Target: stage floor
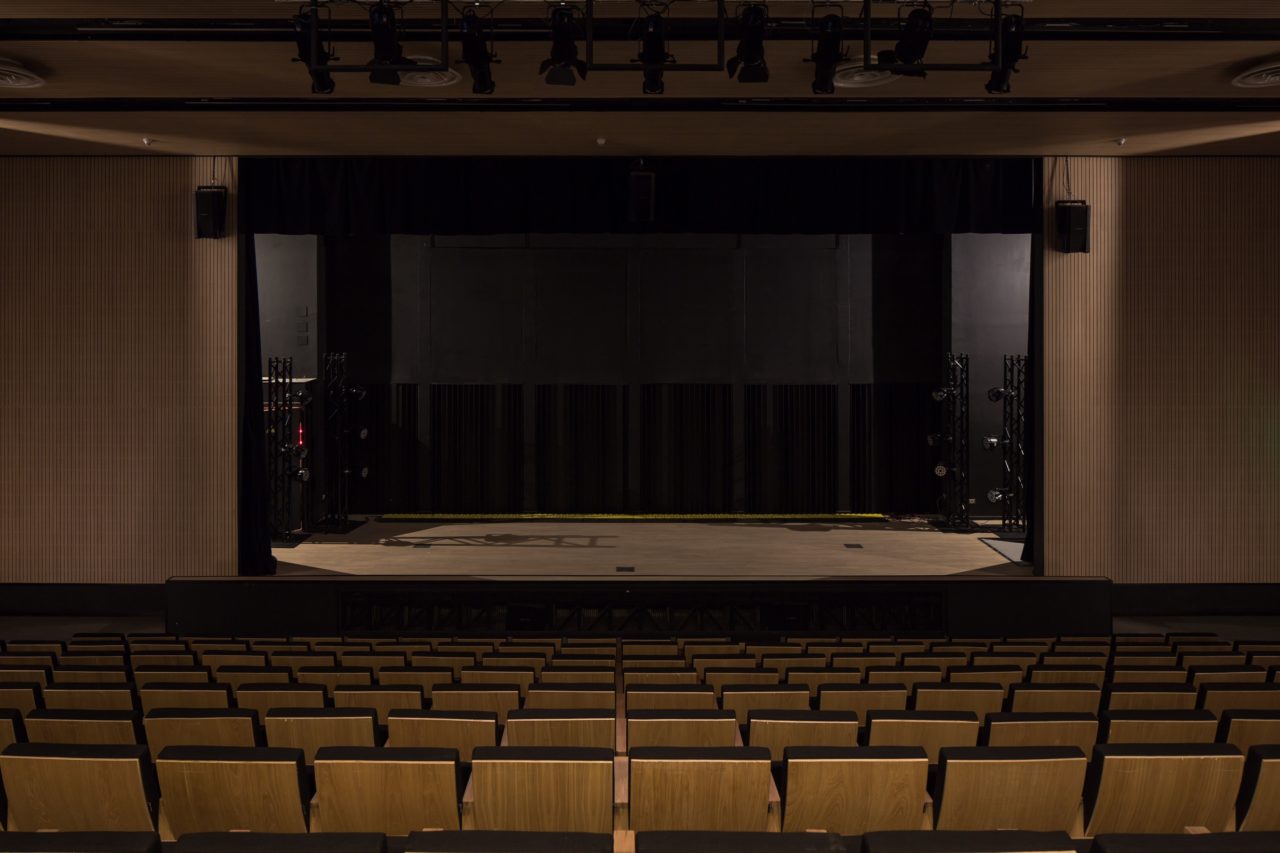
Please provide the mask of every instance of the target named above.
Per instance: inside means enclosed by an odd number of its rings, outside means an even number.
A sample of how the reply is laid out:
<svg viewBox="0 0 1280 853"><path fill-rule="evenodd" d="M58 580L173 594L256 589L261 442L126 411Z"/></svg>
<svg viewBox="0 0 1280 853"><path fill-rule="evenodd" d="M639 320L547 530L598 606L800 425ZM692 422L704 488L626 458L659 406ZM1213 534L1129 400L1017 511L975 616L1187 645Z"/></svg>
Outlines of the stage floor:
<svg viewBox="0 0 1280 853"><path fill-rule="evenodd" d="M798 580L898 576L943 576L975 572L1003 575L1030 574L1030 568L1012 561L985 540L996 539L995 531L966 534L941 532L924 523L891 522L713 523L511 521L458 523L389 522L372 519L347 534L314 534L297 545L273 549L282 574L396 575L486 579L705 580L756 579ZM1004 553L1018 552L1002 542Z"/></svg>

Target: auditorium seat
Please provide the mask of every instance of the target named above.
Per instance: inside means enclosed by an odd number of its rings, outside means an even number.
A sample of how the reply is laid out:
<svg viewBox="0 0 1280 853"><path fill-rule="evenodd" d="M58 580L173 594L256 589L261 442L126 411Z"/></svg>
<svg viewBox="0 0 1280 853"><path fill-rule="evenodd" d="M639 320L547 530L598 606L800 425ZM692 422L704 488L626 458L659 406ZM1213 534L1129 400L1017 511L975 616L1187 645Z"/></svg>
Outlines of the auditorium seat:
<svg viewBox="0 0 1280 853"><path fill-rule="evenodd" d="M624 692L635 686L672 684L701 685L697 673L691 668L685 667L682 660L677 660L678 666L673 666L646 668L627 668L625 659L622 674L622 688Z"/></svg>
<svg viewBox="0 0 1280 853"><path fill-rule="evenodd" d="M516 671L531 670L533 675L529 682L535 681L547 664L547 657L543 654L531 652L525 653L503 652L480 655L478 669L512 670ZM464 667L464 673L469 669Z"/></svg>
<svg viewBox="0 0 1280 853"><path fill-rule="evenodd" d="M615 710L591 709L526 709L509 712L502 745L517 747L582 747L614 749L616 741L616 714Z"/></svg>
<svg viewBox="0 0 1280 853"><path fill-rule="evenodd" d="M44 666L16 664L0 664L0 683L34 683L42 687L50 684L50 668Z"/></svg>
<svg viewBox="0 0 1280 853"><path fill-rule="evenodd" d="M378 745L376 712L370 708L274 708L265 715L264 722L267 744L271 747L296 749L302 752L306 764L311 764L318 749L326 746L349 747L372 747Z"/></svg>
<svg viewBox="0 0 1280 853"><path fill-rule="evenodd" d="M286 666L293 672L295 679L302 668L329 668L337 666L337 656L333 653L320 653L308 651L289 651L287 652L270 652L269 657L270 666Z"/></svg>
<svg viewBox="0 0 1280 853"><path fill-rule="evenodd" d="M1203 684L1199 689L1198 707L1208 710L1218 715L1230 709L1280 710L1280 685L1267 683L1248 683L1223 682Z"/></svg>
<svg viewBox="0 0 1280 853"><path fill-rule="evenodd" d="M228 832L197 832L183 836L172 847L173 853L387 853L387 838L381 833L326 833L306 834L232 831Z"/></svg>
<svg viewBox="0 0 1280 853"><path fill-rule="evenodd" d="M546 686L563 683L580 684L589 684L613 688L616 681L616 671L613 666L601 667L556 666L553 658L553 664L543 670L539 686Z"/></svg>
<svg viewBox="0 0 1280 853"><path fill-rule="evenodd" d="M627 687L625 693L625 705L628 711L635 710L718 710L714 689L708 685L696 684L654 684Z"/></svg>
<svg viewBox="0 0 1280 853"><path fill-rule="evenodd" d="M764 685L726 684L721 693L721 702L723 710L734 712L739 726L746 725L750 712L756 710L787 710L804 711L810 708L809 690L802 685Z"/></svg>
<svg viewBox="0 0 1280 853"><path fill-rule="evenodd" d="M338 686L332 689L332 700L334 708L373 708L377 713L377 721L379 725L385 725L388 713L392 710L421 710L425 706L421 687L414 685L371 685L369 686Z"/></svg>
<svg viewBox="0 0 1280 853"><path fill-rule="evenodd" d="M626 717L626 736L628 748L645 747L731 747L740 744L739 730L735 714L730 710L648 710L628 710Z"/></svg>
<svg viewBox="0 0 1280 853"><path fill-rule="evenodd" d="M499 724L505 725L507 713L521 707L521 690L519 685L511 683L463 683L465 684L438 685L433 692L432 709L446 711L479 711L496 713Z"/></svg>
<svg viewBox="0 0 1280 853"><path fill-rule="evenodd" d="M140 708L144 713L161 708L231 708L231 690L229 686L215 683L206 684L173 682L153 682L138 688L137 692Z"/></svg>
<svg viewBox="0 0 1280 853"><path fill-rule="evenodd" d="M786 749L790 747L812 746L819 747L855 747L858 743L859 721L856 714L845 712L827 712L807 710L754 710L748 713L748 745L767 748L774 762L782 761Z"/></svg>
<svg viewBox="0 0 1280 853"><path fill-rule="evenodd" d="M44 707L48 709L117 711L132 711L136 705L136 698L132 687L127 684L55 683L44 688L42 692Z"/></svg>
<svg viewBox="0 0 1280 853"><path fill-rule="evenodd" d="M1005 699L1005 688L997 683L947 683L919 683L915 685L911 709L923 711L968 711L974 713L981 722L988 714L1001 712Z"/></svg>
<svg viewBox="0 0 1280 853"><path fill-rule="evenodd" d="M1233 709L1224 711L1220 716L1219 725L1215 740L1220 743L1230 743L1247 755L1250 748L1257 745L1280 744L1280 710L1261 710Z"/></svg>
<svg viewBox="0 0 1280 853"><path fill-rule="evenodd" d="M1183 831L1189 827L1203 827L1213 831L1226 831L1234 820L1233 810L1241 782L1245 760L1239 750L1229 745L1098 744L1095 748L1085 787L1085 835L1092 836L1111 833L1136 832L1154 833Z"/></svg>
<svg viewBox="0 0 1280 853"><path fill-rule="evenodd" d="M10 708L0 708L0 752L5 747L13 743L25 742L27 740L23 721L24 715L20 709Z"/></svg>
<svg viewBox="0 0 1280 853"><path fill-rule="evenodd" d="M1105 662L1097 664L1075 664L1045 663L1032 666L1028 671L1028 680L1032 683L1073 683L1088 684L1101 689L1106 679L1107 669Z"/></svg>
<svg viewBox="0 0 1280 853"><path fill-rule="evenodd" d="M157 709L147 713L143 720L147 744L153 758L167 746L222 746L245 747L259 746L258 714L250 709Z"/></svg>
<svg viewBox="0 0 1280 853"><path fill-rule="evenodd" d="M1091 684L1069 683L1023 683L1010 686L1007 709L1011 712L1072 713L1099 713L1103 690Z"/></svg>
<svg viewBox="0 0 1280 853"><path fill-rule="evenodd" d="M24 721L28 739L31 743L127 745L142 743L145 739L140 713L136 711L103 711L63 709L44 709L31 712Z"/></svg>
<svg viewBox="0 0 1280 853"><path fill-rule="evenodd" d="M999 684L1007 696L1010 685L1023 682L1024 676L1023 670L1015 666L993 665L985 666L970 666L954 667L949 670L947 679L948 683L963 684L979 683L984 684Z"/></svg>
<svg viewBox="0 0 1280 853"><path fill-rule="evenodd" d="M1280 849L1280 833L1270 832L1230 832L1228 833L1134 834L1103 835L1096 838L1086 853L1272 853Z"/></svg>
<svg viewBox="0 0 1280 853"><path fill-rule="evenodd" d="M0 682L0 708L5 708L17 710L24 716L31 711L42 706L42 689L40 684L36 682Z"/></svg>
<svg viewBox="0 0 1280 853"><path fill-rule="evenodd" d="M1086 754L1074 746L1061 747L946 747L941 750L934 790L935 827L940 830L990 830L1073 831L1080 807L1087 764Z"/></svg>
<svg viewBox="0 0 1280 853"><path fill-rule="evenodd" d="M453 674L451 669L439 667L391 666L382 668L378 675L378 683L382 685L416 685L421 689L425 701L430 701L435 685L447 684L452 682Z"/></svg>
<svg viewBox="0 0 1280 853"><path fill-rule="evenodd" d="M1231 683L1266 683L1268 671L1262 666L1237 665L1216 665L1194 666L1187 669L1189 683L1197 687L1205 684L1226 682Z"/></svg>
<svg viewBox="0 0 1280 853"><path fill-rule="evenodd" d="M967 831L940 830L931 832L892 831L869 833L862 838L861 853L1078 853L1079 848L1065 832L1005 831Z"/></svg>
<svg viewBox="0 0 1280 853"><path fill-rule="evenodd" d="M154 830L159 791L145 745L74 745L17 743L7 746L0 755L0 775L8 800L8 830L14 832L61 831L104 831L149 832Z"/></svg>
<svg viewBox="0 0 1280 853"><path fill-rule="evenodd" d="M51 670L50 679L52 684L127 685L130 680L130 672L121 665L99 665L86 664L82 665L58 665Z"/></svg>
<svg viewBox="0 0 1280 853"><path fill-rule="evenodd" d="M1105 743L1214 743L1219 723L1211 712L1200 710L1181 710L1177 711L1106 711L1101 716L1099 741Z"/></svg>
<svg viewBox="0 0 1280 853"><path fill-rule="evenodd" d="M407 659L406 654L384 650L370 652L362 651L346 652L339 655L339 664L344 667L367 668L373 672L376 681L379 677L382 670L389 667L403 667L407 665Z"/></svg>
<svg viewBox="0 0 1280 853"><path fill-rule="evenodd" d="M769 751L759 747L691 748L632 747L629 751L629 806L630 828L638 832L654 830L713 830L766 831L777 816L771 805L777 800L771 776Z"/></svg>
<svg viewBox="0 0 1280 853"><path fill-rule="evenodd" d="M1187 683L1113 683L1106 686L1104 708L1111 711L1157 711L1190 710L1196 708L1197 696L1197 688Z"/></svg>
<svg viewBox="0 0 1280 853"><path fill-rule="evenodd" d="M196 665L160 664L148 664L135 667L133 672L135 687L150 686L154 684L188 683L201 684L210 684L213 680L211 671L206 667Z"/></svg>
<svg viewBox="0 0 1280 853"><path fill-rule="evenodd" d="M220 683L229 685L234 692L241 686L247 684L290 684L292 680L292 671L286 666L268 666L228 665L217 669L215 680Z"/></svg>
<svg viewBox="0 0 1280 853"><path fill-rule="evenodd" d="M154 832L9 832L0 834L0 853L161 853L162 848L159 835Z"/></svg>
<svg viewBox="0 0 1280 853"><path fill-rule="evenodd" d="M1244 774L1237 802L1237 812L1238 828L1241 832L1280 831L1280 743L1251 747L1247 756Z"/></svg>
<svg viewBox="0 0 1280 853"><path fill-rule="evenodd" d="M457 765L458 753L450 749L324 747L317 752L314 763L316 795L311 807L311 832L375 832L399 836L427 828L459 830L459 805L461 798Z"/></svg>
<svg viewBox="0 0 1280 853"><path fill-rule="evenodd" d="M858 848L849 845L846 840L833 833L810 832L796 833L744 832L657 831L634 833L634 853L858 853Z"/></svg>
<svg viewBox="0 0 1280 853"><path fill-rule="evenodd" d="M779 685L783 682L780 673L775 669L743 668L724 668L710 667L703 671L703 682L712 687L718 697L722 695L725 685L771 687Z"/></svg>
<svg viewBox="0 0 1280 853"><path fill-rule="evenodd" d="M785 763L782 818L782 830L789 833L825 830L845 835L859 835L866 832L895 829L920 829L924 824L928 757L921 747L789 747L784 754Z"/></svg>
<svg viewBox="0 0 1280 853"><path fill-rule="evenodd" d="M782 681L787 681L789 674L793 669L818 667L825 668L826 658L822 655L797 653L774 653L761 655L759 664L760 668L766 670L772 669L777 671Z"/></svg>
<svg viewBox="0 0 1280 853"><path fill-rule="evenodd" d="M569 682L556 684L538 684L531 687L528 691L524 705L525 709L573 709L616 710L617 700L612 684L603 685L599 684Z"/></svg>
<svg viewBox="0 0 1280 853"><path fill-rule="evenodd" d="M326 704L326 688L319 684L309 684L245 683L235 690L235 701L238 708L255 710L261 720L270 711L277 708L324 708Z"/></svg>
<svg viewBox="0 0 1280 853"><path fill-rule="evenodd" d="M601 833L530 832L466 830L458 831L415 832L410 835L404 848L404 853L614 853L614 835Z"/></svg>
<svg viewBox="0 0 1280 853"><path fill-rule="evenodd" d="M1110 674L1111 684L1187 684L1187 673L1179 667L1168 665L1141 665L1114 663Z"/></svg>
<svg viewBox="0 0 1280 853"><path fill-rule="evenodd" d="M190 746L170 746L159 753L155 765L161 792L161 834L163 839L179 838L188 833L231 831L305 833L311 792L305 775L302 750L297 749Z"/></svg>
<svg viewBox="0 0 1280 853"><path fill-rule="evenodd" d="M388 716L388 733L387 746L399 748L408 747L443 748L457 751L462 762L470 763L474 748L496 746L499 741L500 726L496 712L474 711L443 711L434 709L426 711L392 711Z"/></svg>
<svg viewBox="0 0 1280 853"><path fill-rule="evenodd" d="M373 674L371 669L365 668L334 666L305 666L298 669L294 679L300 684L318 684L323 686L328 694L332 695L334 688L340 686L368 686L373 684Z"/></svg>
<svg viewBox="0 0 1280 853"><path fill-rule="evenodd" d="M821 687L825 685L856 684L861 681L861 671L850 668L834 668L800 666L787 669L786 684L802 684L808 688L812 699L816 700Z"/></svg>
<svg viewBox="0 0 1280 853"><path fill-rule="evenodd" d="M757 660L754 655L742 654L724 654L722 655L698 655L692 659L691 664L697 674L705 681L707 670L723 671L728 670L751 670L755 671L759 669Z"/></svg>
<svg viewBox="0 0 1280 853"><path fill-rule="evenodd" d="M872 711L906 711L911 693L905 684L842 684L819 686L818 709L824 711L844 711L856 713L860 720L866 721Z"/></svg>
<svg viewBox="0 0 1280 853"><path fill-rule="evenodd" d="M909 689L920 683L937 683L942 681L943 673L941 668L937 666L905 666L899 665L890 667L878 666L868 666L863 671L863 682L869 685L884 684L903 684Z"/></svg>
<svg viewBox="0 0 1280 853"><path fill-rule="evenodd" d="M614 826L614 754L612 749L519 747L483 747L475 749L472 759L472 771L463 806L464 829L492 830L608 833Z"/></svg>
<svg viewBox="0 0 1280 853"><path fill-rule="evenodd" d="M888 711L878 710L869 712L867 719L867 746L919 746L924 749L931 763L937 763L940 748L950 746L976 746L981 723L973 712Z"/></svg>
<svg viewBox="0 0 1280 853"><path fill-rule="evenodd" d="M982 745L997 747L1076 746L1087 756L1091 755L1098 740L1099 720L1095 715L1084 713L1067 714L1057 713L1007 713L987 715L981 738Z"/></svg>

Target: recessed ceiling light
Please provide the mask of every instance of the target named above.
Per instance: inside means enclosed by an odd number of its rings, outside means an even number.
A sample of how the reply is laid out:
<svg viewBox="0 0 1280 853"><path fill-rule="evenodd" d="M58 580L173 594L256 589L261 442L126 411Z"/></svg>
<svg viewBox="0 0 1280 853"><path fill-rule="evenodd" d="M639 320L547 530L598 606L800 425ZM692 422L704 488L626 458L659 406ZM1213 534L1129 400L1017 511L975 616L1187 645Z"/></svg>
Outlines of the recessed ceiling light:
<svg viewBox="0 0 1280 853"><path fill-rule="evenodd" d="M441 88L451 86L461 81L461 75L455 70L451 68L444 71L419 71L401 72L400 78L402 86L408 86L426 88ZM414 55L407 58L418 64L430 66L439 64L439 60L433 56Z"/></svg>
<svg viewBox="0 0 1280 853"><path fill-rule="evenodd" d="M1246 89L1273 87L1280 86L1280 62L1272 61L1265 64L1258 66L1235 77L1232 82L1233 86Z"/></svg>
<svg viewBox="0 0 1280 853"><path fill-rule="evenodd" d="M868 70L864 68L861 62L842 64L837 70L834 76L834 87L839 88L870 88L885 85L896 80L897 76L888 71L880 70Z"/></svg>
<svg viewBox="0 0 1280 853"><path fill-rule="evenodd" d="M43 78L26 68L18 61L4 58L0 58L0 88L9 88L20 89L37 88L42 86L46 83Z"/></svg>

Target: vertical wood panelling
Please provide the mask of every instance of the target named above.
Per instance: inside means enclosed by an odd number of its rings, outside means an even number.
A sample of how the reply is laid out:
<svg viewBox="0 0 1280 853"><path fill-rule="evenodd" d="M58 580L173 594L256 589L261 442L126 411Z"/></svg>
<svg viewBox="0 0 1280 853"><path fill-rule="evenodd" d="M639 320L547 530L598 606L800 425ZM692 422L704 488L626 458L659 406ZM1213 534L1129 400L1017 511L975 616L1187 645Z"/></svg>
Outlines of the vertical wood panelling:
<svg viewBox="0 0 1280 853"><path fill-rule="evenodd" d="M235 574L236 545L236 240L195 240L193 189L212 178L214 162L207 158L50 158L0 158L0 484L0 582L160 582L169 576Z"/></svg>
<svg viewBox="0 0 1280 853"><path fill-rule="evenodd" d="M1092 203L1092 253L1063 255L1047 244L1045 262L1045 567L1049 575L1106 575L1118 582L1276 582L1280 577L1280 242L1276 236L1275 200L1280 196L1280 158L1071 158L1074 195ZM1052 235L1052 202L1066 197L1065 160L1047 161L1047 231Z"/></svg>

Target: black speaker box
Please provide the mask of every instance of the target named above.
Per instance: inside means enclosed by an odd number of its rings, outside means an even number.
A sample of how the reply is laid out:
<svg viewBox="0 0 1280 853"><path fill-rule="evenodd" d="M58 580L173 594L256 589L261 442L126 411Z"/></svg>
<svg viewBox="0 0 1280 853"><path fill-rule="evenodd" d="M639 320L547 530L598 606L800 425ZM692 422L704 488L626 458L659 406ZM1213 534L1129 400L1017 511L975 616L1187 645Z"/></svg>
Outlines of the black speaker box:
<svg viewBox="0 0 1280 853"><path fill-rule="evenodd" d="M1080 200L1057 201L1055 208L1055 219L1058 250L1063 253L1090 253L1090 215L1091 209L1087 202Z"/></svg>
<svg viewBox="0 0 1280 853"><path fill-rule="evenodd" d="M196 238L209 239L220 239L226 237L226 221L228 190L223 186L200 186L195 193L196 219Z"/></svg>
<svg viewBox="0 0 1280 853"><path fill-rule="evenodd" d="M648 171L630 171L629 176L629 221L633 224L651 224L655 221L656 213L656 174Z"/></svg>

